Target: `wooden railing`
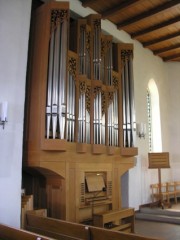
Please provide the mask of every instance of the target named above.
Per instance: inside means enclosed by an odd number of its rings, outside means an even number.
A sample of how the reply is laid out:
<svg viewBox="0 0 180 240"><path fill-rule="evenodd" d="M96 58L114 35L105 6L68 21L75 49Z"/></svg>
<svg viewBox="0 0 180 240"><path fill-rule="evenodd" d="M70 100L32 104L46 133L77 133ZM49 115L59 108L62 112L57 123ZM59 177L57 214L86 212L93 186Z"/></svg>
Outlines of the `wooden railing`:
<svg viewBox="0 0 180 240"><path fill-rule="evenodd" d="M115 239L124 240L155 240L155 238L152 238L124 232L110 230L102 228L86 225L75 223L65 221L36 215L31 211L31 213L27 212L26 217L26 228L29 232L30 231L50 237L56 239L71 240L69 239L86 240L101 240L99 239L108 240L117 240Z"/></svg>
<svg viewBox="0 0 180 240"><path fill-rule="evenodd" d="M152 202L156 202L155 201L160 199L164 200L165 199L169 204L171 199L173 199L176 204L177 202L177 200L180 195L180 182L176 182L170 181L172 182L164 182L160 184L159 183L151 184L150 186L152 193L151 191Z"/></svg>

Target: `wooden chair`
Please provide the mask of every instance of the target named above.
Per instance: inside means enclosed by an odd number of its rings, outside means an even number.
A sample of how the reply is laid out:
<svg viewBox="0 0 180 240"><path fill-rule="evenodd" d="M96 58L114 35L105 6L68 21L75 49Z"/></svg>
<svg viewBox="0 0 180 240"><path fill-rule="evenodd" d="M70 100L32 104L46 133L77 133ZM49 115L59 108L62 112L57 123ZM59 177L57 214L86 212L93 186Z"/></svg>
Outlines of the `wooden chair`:
<svg viewBox="0 0 180 240"><path fill-rule="evenodd" d="M164 200L168 202L169 204L169 195L167 189L167 183L163 183L159 184L152 184L150 185L152 193L151 195L152 197L152 203L153 203L160 200L164 201ZM161 194L160 191L160 187L158 186L161 186Z"/></svg>
<svg viewBox="0 0 180 240"><path fill-rule="evenodd" d="M170 202L170 198L173 197L176 204L177 202L177 195L175 186L175 182L167 182L167 186L168 196L169 200L167 201Z"/></svg>
<svg viewBox="0 0 180 240"><path fill-rule="evenodd" d="M165 202L170 203L169 194L167 187L167 183L161 183L161 197L162 201L167 201Z"/></svg>
<svg viewBox="0 0 180 240"><path fill-rule="evenodd" d="M152 202L153 203L159 200L159 184L151 184L150 186L151 190L151 194Z"/></svg>
<svg viewBox="0 0 180 240"><path fill-rule="evenodd" d="M180 198L180 181L175 181L175 187L176 195L177 201L179 196Z"/></svg>

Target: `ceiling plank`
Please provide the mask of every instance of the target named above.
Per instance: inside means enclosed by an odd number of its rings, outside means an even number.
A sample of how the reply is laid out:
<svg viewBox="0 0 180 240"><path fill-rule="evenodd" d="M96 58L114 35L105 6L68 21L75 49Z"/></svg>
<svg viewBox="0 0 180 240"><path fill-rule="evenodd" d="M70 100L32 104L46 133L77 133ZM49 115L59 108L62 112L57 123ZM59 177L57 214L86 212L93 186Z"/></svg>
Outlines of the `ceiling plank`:
<svg viewBox="0 0 180 240"><path fill-rule="evenodd" d="M144 47L151 47L149 46L154 45L165 41L169 40L173 38L180 37L180 33L178 30L178 32L171 34L165 36L160 38L156 39L146 42L142 43Z"/></svg>
<svg viewBox="0 0 180 240"><path fill-rule="evenodd" d="M90 4L97 1L98 0L81 0L83 8L84 7L88 7L89 5Z"/></svg>
<svg viewBox="0 0 180 240"><path fill-rule="evenodd" d="M163 58L163 61L172 61L177 59L180 58L180 53L178 54L177 54L166 57Z"/></svg>
<svg viewBox="0 0 180 240"><path fill-rule="evenodd" d="M141 31L137 32L136 32L132 34L131 35L132 38L135 39L142 36L146 34L150 34L150 33L159 29L161 29L167 27L180 21L180 16L174 18L161 23L145 29Z"/></svg>
<svg viewBox="0 0 180 240"><path fill-rule="evenodd" d="M139 21L143 20L152 16L158 13L166 10L170 8L175 6L180 3L180 0L172 0L174 1L169 1L157 7L142 13L143 14L140 14L125 21L124 21L117 23L117 27L118 29L122 29L122 28L127 26L131 24L137 23Z"/></svg>
<svg viewBox="0 0 180 240"><path fill-rule="evenodd" d="M164 53L169 51L174 50L178 48L180 48L180 44L178 44L168 47L163 48L153 51L154 55L156 55Z"/></svg>
<svg viewBox="0 0 180 240"><path fill-rule="evenodd" d="M123 10L128 7L134 7L132 6L141 0L126 0L126 1L121 3L121 4L114 6L103 12L101 12L102 18L104 19L109 17L113 15L114 14L116 14L116 12Z"/></svg>

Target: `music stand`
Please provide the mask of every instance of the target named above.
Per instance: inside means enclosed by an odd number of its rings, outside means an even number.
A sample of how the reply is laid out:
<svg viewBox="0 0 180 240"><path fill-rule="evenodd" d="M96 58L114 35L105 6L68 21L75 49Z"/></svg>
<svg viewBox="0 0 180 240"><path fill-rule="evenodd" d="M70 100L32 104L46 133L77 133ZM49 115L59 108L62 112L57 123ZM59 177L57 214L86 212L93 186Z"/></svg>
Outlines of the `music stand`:
<svg viewBox="0 0 180 240"><path fill-rule="evenodd" d="M169 152L162 152L160 153L148 153L149 165L149 169L158 169L158 173L159 189L159 201L154 205L160 205L164 210L164 205L167 205L167 203L163 201L163 199L161 187L161 168L170 168L169 159Z"/></svg>

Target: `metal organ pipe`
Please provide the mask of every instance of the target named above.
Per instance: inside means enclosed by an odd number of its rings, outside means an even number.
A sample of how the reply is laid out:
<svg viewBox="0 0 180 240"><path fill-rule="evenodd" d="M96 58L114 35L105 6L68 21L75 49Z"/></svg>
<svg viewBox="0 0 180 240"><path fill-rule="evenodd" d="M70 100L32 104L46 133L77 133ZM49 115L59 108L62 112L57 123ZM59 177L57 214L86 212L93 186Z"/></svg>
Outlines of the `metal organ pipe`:
<svg viewBox="0 0 180 240"><path fill-rule="evenodd" d="M82 74L86 74L86 65L85 67L86 63L86 30L84 25L83 24L80 28L79 46L79 62L80 60L79 67L79 73Z"/></svg>
<svg viewBox="0 0 180 240"><path fill-rule="evenodd" d="M57 138L56 137L57 124L58 104L58 90L59 72L59 63L60 45L60 26L59 23L55 31L55 40L54 57L53 74L53 82L52 99L52 127L53 139Z"/></svg>
<svg viewBox="0 0 180 240"><path fill-rule="evenodd" d="M108 108L108 145L110 146L114 145L112 143L113 135L112 137L113 131L113 102L111 102Z"/></svg>
<svg viewBox="0 0 180 240"><path fill-rule="evenodd" d="M94 27L93 46L93 67L94 65L93 71L94 75L93 76L95 80L101 80L101 37L101 33L100 22L101 21L97 20L95 21L94 22ZM95 91L98 91L95 93L94 102L94 119L93 123L94 133L94 144L101 144L102 135L101 137L102 131L102 102L101 89L97 87L96 87Z"/></svg>
<svg viewBox="0 0 180 240"><path fill-rule="evenodd" d="M108 113L107 111L108 117L108 124L107 122L108 128L108 145L111 146L118 146L119 143L118 138L118 133L119 129L118 122L118 111L119 113L118 104L118 90L119 92L118 83L117 85L118 80L117 79L113 79L116 81L113 81L112 70L113 70L112 55L112 41L108 41L107 45L108 45L106 56L106 60L107 64L106 69L107 67L107 85L112 86L114 86L114 91L110 93L109 92L110 100L109 98L110 103L108 107Z"/></svg>
<svg viewBox="0 0 180 240"><path fill-rule="evenodd" d="M107 71L107 83L108 85L112 85L112 71L113 67L112 64L113 66L112 61L112 42L110 41L109 40L107 50L106 57L107 67L106 65Z"/></svg>
<svg viewBox="0 0 180 240"><path fill-rule="evenodd" d="M78 44L79 46L78 52L79 56L79 75L87 75L87 79L92 79L93 83L86 82L86 77L82 82L78 79L79 83L78 118L78 130L77 141L83 143L90 143L90 126L93 126L93 137L92 142L95 144L107 144L110 146L119 146L119 91L120 91L118 82L119 78L113 71L112 42L111 37L101 36L101 30L100 19L94 19L91 30L88 25L84 22L80 27ZM67 74L68 32L68 21L66 15L63 9L63 14L59 14L52 28L49 43L49 51L47 83L46 116L46 138L58 139L66 139L71 142L75 142L75 121L76 87L74 75L69 70ZM123 147L134 147L134 138L133 129L135 121L134 102L133 68L132 65L132 51L123 49L121 53L122 69L122 92L123 114ZM87 105L92 103L93 115L93 124L90 123L91 109ZM108 104L106 104L107 97L106 86L110 86L108 94ZM91 102L92 92L94 93L93 102ZM92 39L92 44L89 43ZM95 81L98 80L103 82Z"/></svg>
<svg viewBox="0 0 180 240"><path fill-rule="evenodd" d="M80 88L79 105L78 122L78 142L85 143L86 141L87 128L86 121L86 90L85 83L80 83Z"/></svg>
<svg viewBox="0 0 180 240"><path fill-rule="evenodd" d="M123 133L124 137L124 147L128 147L128 135L127 120L128 122L127 113L128 109L127 108L127 98L126 93L127 95L126 86L126 72L125 63L123 69L122 73L122 77L123 93L123 125L124 135Z"/></svg>
<svg viewBox="0 0 180 240"><path fill-rule="evenodd" d="M67 33L67 21L65 18L64 20L61 24L61 30L60 49L60 69L59 74L60 78L59 85L59 123L60 135L60 139L64 139L65 137L65 127L66 109L66 66L67 48L67 40L68 42Z"/></svg>
<svg viewBox="0 0 180 240"><path fill-rule="evenodd" d="M128 59L126 59L125 64L125 86L126 96L125 94L126 98L126 122L127 138L127 145L129 148L130 144L130 109L131 105L130 107L130 101L129 103L130 99L129 90L130 89L129 82L129 72L128 63Z"/></svg>
<svg viewBox="0 0 180 240"><path fill-rule="evenodd" d="M75 129L75 82L74 78L70 72L68 74L67 94L67 140L71 142L72 142L76 139L74 139L75 133L74 135Z"/></svg>
<svg viewBox="0 0 180 240"><path fill-rule="evenodd" d="M124 59L124 64L122 73L122 77L123 97L123 121L124 141L124 147L133 147L134 145L133 126L135 121L134 102L134 88L133 81L132 62L132 54L126 53L127 55Z"/></svg>
<svg viewBox="0 0 180 240"><path fill-rule="evenodd" d="M135 112L134 95L134 86L133 71L133 67L132 60L133 62L132 54L129 59L129 77L130 93L130 107L131 105L130 114L130 123L131 127L130 125L131 131L131 143L130 147L133 147L134 146L135 130L133 135L133 133L135 122L136 121L135 118Z"/></svg>
<svg viewBox="0 0 180 240"><path fill-rule="evenodd" d="M119 130L118 123L118 90L115 90L114 95L114 115L113 113L114 117L114 146L118 147L116 146L118 146L118 134Z"/></svg>
<svg viewBox="0 0 180 240"><path fill-rule="evenodd" d="M86 87L85 96L85 102L86 106L85 110L86 108L85 112L86 120L85 118L86 134L86 143L90 143L90 138L91 140L90 135L90 114L91 108L90 103L91 93L90 95L91 91L91 87L89 86Z"/></svg>
<svg viewBox="0 0 180 240"><path fill-rule="evenodd" d="M46 111L46 138L53 138L53 139L57 138L64 139L65 137L65 132L66 98L66 68L67 46L67 40L68 42L67 34L68 26L66 18L60 18L61 13L57 12L56 22L52 28L51 37L50 35L49 51L48 74L47 92ZM66 11L64 11L62 15L66 15ZM59 127L57 126L59 121Z"/></svg>
<svg viewBox="0 0 180 240"><path fill-rule="evenodd" d="M52 88L53 70L53 65L54 47L55 43L54 42L54 34L55 36L54 30L51 35L50 41L49 44L49 61L48 78L47 95L46 115L46 137L48 140L50 136L50 132L52 113Z"/></svg>
<svg viewBox="0 0 180 240"><path fill-rule="evenodd" d="M94 23L94 34L93 51L93 57L94 73L94 79L96 80L100 80L101 64L101 31L99 22L98 21Z"/></svg>

